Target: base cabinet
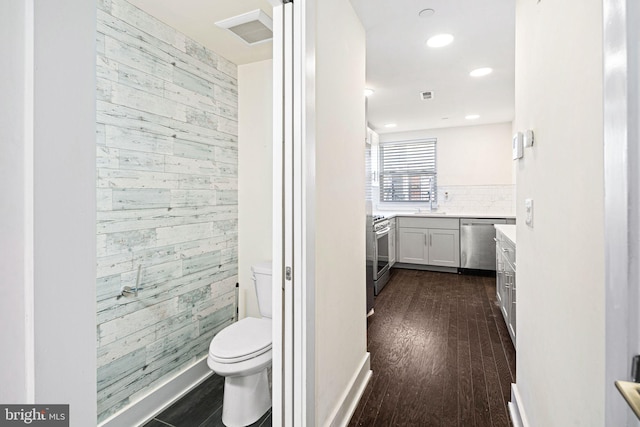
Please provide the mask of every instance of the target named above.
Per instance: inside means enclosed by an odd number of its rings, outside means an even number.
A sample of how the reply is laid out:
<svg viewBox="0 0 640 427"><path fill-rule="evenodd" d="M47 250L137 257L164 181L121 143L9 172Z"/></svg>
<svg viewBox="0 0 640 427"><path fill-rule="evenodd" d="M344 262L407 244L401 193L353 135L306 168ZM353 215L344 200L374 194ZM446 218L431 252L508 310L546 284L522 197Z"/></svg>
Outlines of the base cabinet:
<svg viewBox="0 0 640 427"><path fill-rule="evenodd" d="M456 268L460 266L460 250L459 223L457 219L411 218L400 217L399 221L398 236L398 262L402 263L449 267Z"/></svg>
<svg viewBox="0 0 640 427"><path fill-rule="evenodd" d="M498 230L496 233L496 298L510 335L515 347L516 341L516 279L515 256L515 244L508 239L505 235Z"/></svg>

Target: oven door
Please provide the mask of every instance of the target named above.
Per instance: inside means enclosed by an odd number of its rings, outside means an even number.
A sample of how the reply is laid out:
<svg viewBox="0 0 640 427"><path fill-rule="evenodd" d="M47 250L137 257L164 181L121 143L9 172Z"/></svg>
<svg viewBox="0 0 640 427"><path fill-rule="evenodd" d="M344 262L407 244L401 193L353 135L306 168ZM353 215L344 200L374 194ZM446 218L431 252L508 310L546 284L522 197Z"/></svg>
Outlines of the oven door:
<svg viewBox="0 0 640 427"><path fill-rule="evenodd" d="M376 232L374 262L374 280L378 280L389 268L389 234L390 228L388 227Z"/></svg>

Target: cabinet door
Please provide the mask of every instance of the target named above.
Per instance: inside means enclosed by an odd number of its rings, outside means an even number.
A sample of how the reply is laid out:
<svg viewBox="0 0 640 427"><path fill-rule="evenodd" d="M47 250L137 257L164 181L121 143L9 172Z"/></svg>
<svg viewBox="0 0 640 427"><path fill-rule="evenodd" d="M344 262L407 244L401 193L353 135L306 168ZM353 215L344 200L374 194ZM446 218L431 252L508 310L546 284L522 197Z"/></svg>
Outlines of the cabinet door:
<svg viewBox="0 0 640 427"><path fill-rule="evenodd" d="M504 284L502 298L502 302L500 306L505 322L509 326L510 308L510 292L511 274L507 266L505 264L505 269L503 273L504 277Z"/></svg>
<svg viewBox="0 0 640 427"><path fill-rule="evenodd" d="M399 249L399 262L405 263L422 264L428 264L427 247L427 234L426 230L411 228L399 228L399 237L398 241Z"/></svg>
<svg viewBox="0 0 640 427"><path fill-rule="evenodd" d="M389 261L390 267L394 265L396 261L396 232L395 225L392 225L389 234Z"/></svg>
<svg viewBox="0 0 640 427"><path fill-rule="evenodd" d="M496 244L496 298L499 306L502 307L503 303L504 287L504 264L502 258L502 254L500 250L499 244Z"/></svg>
<svg viewBox="0 0 640 427"><path fill-rule="evenodd" d="M428 232L429 247L428 254L428 264L437 266L456 267L460 266L459 230L431 229Z"/></svg>
<svg viewBox="0 0 640 427"><path fill-rule="evenodd" d="M512 270L511 274L510 291L510 297L509 304L510 302L509 318L508 327L515 346L516 340L516 272Z"/></svg>

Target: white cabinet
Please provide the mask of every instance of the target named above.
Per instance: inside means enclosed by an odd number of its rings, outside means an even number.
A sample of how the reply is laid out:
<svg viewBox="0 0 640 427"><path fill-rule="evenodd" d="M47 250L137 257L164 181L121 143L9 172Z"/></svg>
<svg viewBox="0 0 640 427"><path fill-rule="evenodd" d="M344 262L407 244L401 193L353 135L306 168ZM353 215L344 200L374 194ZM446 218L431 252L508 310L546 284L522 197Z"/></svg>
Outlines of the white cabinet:
<svg viewBox="0 0 640 427"><path fill-rule="evenodd" d="M516 341L516 278L515 257L516 251L515 244L504 235L501 231L497 230L496 235L496 297L508 330L515 347Z"/></svg>
<svg viewBox="0 0 640 427"><path fill-rule="evenodd" d="M393 267L396 262L397 258L396 237L397 239L396 230L396 222L395 218L390 220L389 243L389 264L390 268Z"/></svg>
<svg viewBox="0 0 640 427"><path fill-rule="evenodd" d="M451 267L455 268L460 266L459 222L457 218L431 218L399 217L398 222L399 227L398 244L398 259L400 263Z"/></svg>
<svg viewBox="0 0 640 427"><path fill-rule="evenodd" d="M460 267L459 230L433 229L428 229L428 236L429 245L428 250L428 264L431 265L451 267Z"/></svg>
<svg viewBox="0 0 640 427"><path fill-rule="evenodd" d="M421 230L423 229L399 227L398 243L399 251L399 262L403 263L418 264L428 264L427 230Z"/></svg>

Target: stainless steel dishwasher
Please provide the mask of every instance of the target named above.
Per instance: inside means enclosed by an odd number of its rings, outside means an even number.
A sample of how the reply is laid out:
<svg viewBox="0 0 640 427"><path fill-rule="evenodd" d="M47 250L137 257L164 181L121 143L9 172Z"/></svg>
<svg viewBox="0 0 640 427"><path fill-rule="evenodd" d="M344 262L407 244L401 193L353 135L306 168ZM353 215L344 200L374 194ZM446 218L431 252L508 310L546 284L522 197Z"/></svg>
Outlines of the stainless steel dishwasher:
<svg viewBox="0 0 640 427"><path fill-rule="evenodd" d="M496 266L495 231L494 224L505 224L509 222L505 219L463 218L460 221L460 229L461 269L489 270L496 270Z"/></svg>

